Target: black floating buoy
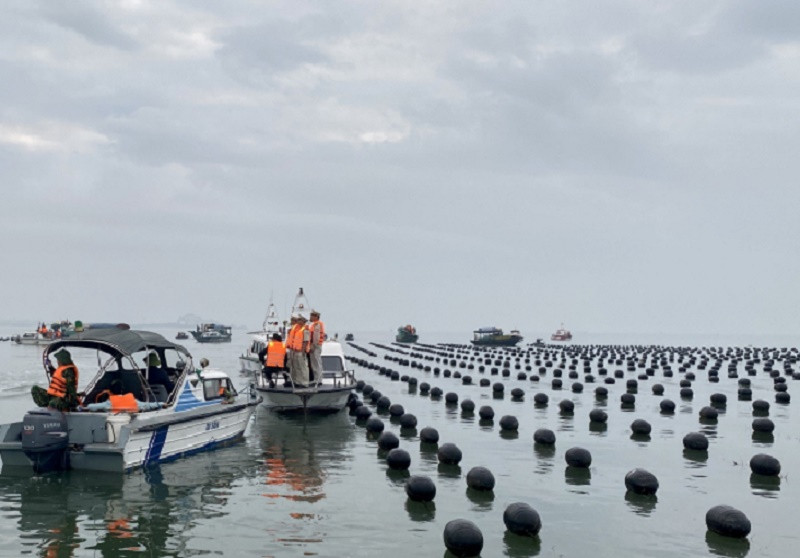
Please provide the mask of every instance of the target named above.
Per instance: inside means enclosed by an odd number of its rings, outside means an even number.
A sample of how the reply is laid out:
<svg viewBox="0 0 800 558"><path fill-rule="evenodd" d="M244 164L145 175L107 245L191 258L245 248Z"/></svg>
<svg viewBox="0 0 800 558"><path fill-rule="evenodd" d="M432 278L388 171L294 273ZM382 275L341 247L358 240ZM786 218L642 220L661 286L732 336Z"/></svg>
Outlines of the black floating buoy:
<svg viewBox="0 0 800 558"><path fill-rule="evenodd" d="M601 409L596 408L589 412L590 422L599 423L606 423L608 418L607 413Z"/></svg>
<svg viewBox="0 0 800 558"><path fill-rule="evenodd" d="M568 449L565 455L565 459L568 465L577 468L587 468L591 465L592 459L590 452L584 448L576 447Z"/></svg>
<svg viewBox="0 0 800 558"><path fill-rule="evenodd" d="M669 414L674 413L675 408L675 404L672 400L668 399L662 399L659 404L661 412L665 414Z"/></svg>
<svg viewBox="0 0 800 558"><path fill-rule="evenodd" d="M751 523L744 513L730 506L724 505L718 505L708 510L706 514L706 524L709 530L723 536L735 538L744 538L751 532Z"/></svg>
<svg viewBox="0 0 800 558"><path fill-rule="evenodd" d="M762 417L753 419L752 424L752 429L756 432L772 433L775 429L775 425L771 419Z"/></svg>
<svg viewBox="0 0 800 558"><path fill-rule="evenodd" d="M620 396L621 404L622 408L630 408L635 406L635 401L636 399L634 394L629 393L625 393Z"/></svg>
<svg viewBox="0 0 800 558"><path fill-rule="evenodd" d="M546 445L551 445L555 444L556 438L555 434L552 430L544 428L540 428L535 431L533 435L533 439L535 443Z"/></svg>
<svg viewBox="0 0 800 558"><path fill-rule="evenodd" d="M776 403L783 404L789 404L791 398L789 393L784 391L785 392L777 392L775 395L775 399Z"/></svg>
<svg viewBox="0 0 800 558"><path fill-rule="evenodd" d="M658 396L663 395L664 391L664 386L661 384L659 384L658 383L653 385L651 389L653 394Z"/></svg>
<svg viewBox="0 0 800 558"><path fill-rule="evenodd" d="M638 468L627 473L625 477L625 485L627 489L636 493L637 494L648 495L652 495L656 493L659 486L657 478L651 473L644 469Z"/></svg>
<svg viewBox="0 0 800 558"><path fill-rule="evenodd" d="M503 520L508 530L517 535L535 537L539 532L542 526L539 514L529 504L519 502L510 504L505 510L503 516Z"/></svg>
<svg viewBox="0 0 800 558"><path fill-rule="evenodd" d="M430 385L426 382L421 382L419 385L419 390L422 395L427 394L430 390Z"/></svg>
<svg viewBox="0 0 800 558"><path fill-rule="evenodd" d="M437 457L441 463L451 465L456 465L462 460L462 451L453 443L445 443L438 448Z"/></svg>
<svg viewBox="0 0 800 558"><path fill-rule="evenodd" d="M458 396L456 393L452 392L448 392L445 396L445 402L449 405L454 405L458 403Z"/></svg>
<svg viewBox="0 0 800 558"><path fill-rule="evenodd" d="M781 470L781 466L779 460L767 454L757 454L750 459L750 467L752 472L759 475L770 476L778 476Z"/></svg>
<svg viewBox="0 0 800 558"><path fill-rule="evenodd" d="M389 412L392 417L399 417L403 415L405 411L404 410L403 406L400 404L392 404L389 408Z"/></svg>
<svg viewBox="0 0 800 558"><path fill-rule="evenodd" d="M642 419L635 419L631 424L631 429L634 434L643 435L649 435L651 431L651 426L646 420Z"/></svg>
<svg viewBox="0 0 800 558"><path fill-rule="evenodd" d="M483 537L481 532L475 524L470 521L462 519L456 519L447 523L444 530L444 542L447 549L453 554L458 557L474 557L480 554L483 547Z"/></svg>
<svg viewBox="0 0 800 558"><path fill-rule="evenodd" d="M563 414L569 414L573 413L574 409L574 405L573 401L565 399L559 402L559 406L560 410Z"/></svg>
<svg viewBox="0 0 800 558"><path fill-rule="evenodd" d="M475 403L472 400L468 399L464 399L461 403L460 405L462 412L469 413L473 412L475 407Z"/></svg>
<svg viewBox="0 0 800 558"><path fill-rule="evenodd" d="M548 404L549 398L546 393L538 393L534 395L534 401L535 405L540 406L545 406Z"/></svg>
<svg viewBox="0 0 800 558"><path fill-rule="evenodd" d="M410 413L404 413L399 420L401 427L407 429L416 428L417 424L417 420L416 416Z"/></svg>
<svg viewBox="0 0 800 558"><path fill-rule="evenodd" d="M511 390L511 395L513 400L517 401L521 401L524 397L525 391L518 387Z"/></svg>
<svg viewBox="0 0 800 558"><path fill-rule="evenodd" d="M411 500L418 502L430 502L435 498L436 492L436 486L430 477L419 475L412 476L406 481L405 488L406 493Z"/></svg>
<svg viewBox="0 0 800 558"><path fill-rule="evenodd" d="M492 491L495 485L495 478L488 468L480 466L476 466L469 470L466 479L467 485L474 490L483 491Z"/></svg>
<svg viewBox="0 0 800 558"><path fill-rule="evenodd" d="M362 392L364 396L368 396L369 395L374 391L374 387L368 384L363 386Z"/></svg>
<svg viewBox="0 0 800 558"><path fill-rule="evenodd" d="M410 467L411 461L411 456L407 451L399 448L395 448L390 450L386 458L387 465L394 470L406 470Z"/></svg>
<svg viewBox="0 0 800 558"><path fill-rule="evenodd" d="M683 439L683 444L685 449L689 450L704 451L708 449L709 445L708 440L704 434L697 432L692 432L685 435Z"/></svg>
<svg viewBox="0 0 800 558"><path fill-rule="evenodd" d="M598 386L595 390L595 397L598 399L606 399L608 395L608 390L606 387L602 386Z"/></svg>
<svg viewBox="0 0 800 558"><path fill-rule="evenodd" d="M681 388L679 393L681 398L683 399L690 400L693 398L693 392L692 388L686 387L682 388Z"/></svg>
<svg viewBox="0 0 800 558"><path fill-rule="evenodd" d="M573 393L582 393L583 391L583 384L579 382L574 382L571 387Z"/></svg>
<svg viewBox="0 0 800 558"><path fill-rule="evenodd" d="M699 412L699 416L703 419L710 420L716 420L718 417L718 413L717 409L711 406L706 406L701 408Z"/></svg>
<svg viewBox="0 0 800 558"><path fill-rule="evenodd" d="M365 426L368 432L379 433L384 430L384 424L382 420L378 417L374 416L370 416L367 420Z"/></svg>
<svg viewBox="0 0 800 558"><path fill-rule="evenodd" d="M481 380L480 378L479 384L481 387L485 387L489 386L491 382L490 381L488 378L482 378Z"/></svg>
<svg viewBox="0 0 800 558"><path fill-rule="evenodd" d="M442 393L442 392L441 388L437 387L433 387L430 391L430 396L436 398L441 397Z"/></svg>
<svg viewBox="0 0 800 558"><path fill-rule="evenodd" d="M492 385L492 391L495 393L503 393L504 389L504 384L500 383L501 382L497 382Z"/></svg>
<svg viewBox="0 0 800 558"><path fill-rule="evenodd" d="M366 420L372 415L372 411L367 407L362 405L362 406L357 407L355 411L355 415L357 420Z"/></svg>
<svg viewBox="0 0 800 558"><path fill-rule="evenodd" d="M383 431L378 438L377 443L380 449L387 451L399 447L399 440L397 436L393 433L388 431Z"/></svg>
<svg viewBox="0 0 800 558"><path fill-rule="evenodd" d="M494 409L490 406L481 406L479 410L479 417L484 420L489 420L494 418Z"/></svg>
<svg viewBox="0 0 800 558"><path fill-rule="evenodd" d="M390 399L386 396L382 396L377 400L376 405L377 409L382 410L387 410L391 407L391 403Z"/></svg>
<svg viewBox="0 0 800 558"><path fill-rule="evenodd" d="M769 402L760 399L752 402L752 406L754 414L768 414L770 406Z"/></svg>
<svg viewBox="0 0 800 558"><path fill-rule="evenodd" d="M439 437L439 433L435 428L431 427L424 427L419 434L421 442L428 443L438 443Z"/></svg>
<svg viewBox="0 0 800 558"><path fill-rule="evenodd" d="M504 415L499 422L501 429L505 431L514 431L518 430L519 423L517 417L510 415Z"/></svg>

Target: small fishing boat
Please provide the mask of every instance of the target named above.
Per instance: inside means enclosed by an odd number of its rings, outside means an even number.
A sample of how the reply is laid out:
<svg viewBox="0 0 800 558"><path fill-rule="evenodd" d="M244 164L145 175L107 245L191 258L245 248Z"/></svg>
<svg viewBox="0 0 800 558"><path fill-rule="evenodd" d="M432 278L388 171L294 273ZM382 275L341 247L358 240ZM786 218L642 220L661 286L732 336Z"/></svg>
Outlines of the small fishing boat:
<svg viewBox="0 0 800 558"><path fill-rule="evenodd" d="M560 328L556 332L551 335L551 341L568 341L572 339L572 335L570 331L566 330L563 323L562 323Z"/></svg>
<svg viewBox="0 0 800 558"><path fill-rule="evenodd" d="M402 326L397 329L396 342L401 343L416 343L418 339L418 336L414 327L409 324L408 325Z"/></svg>
<svg viewBox="0 0 800 558"><path fill-rule="evenodd" d="M49 408L40 408L27 412L21 421L0 425L0 456L4 466L32 467L36 472L69 469L121 472L206 450L235 441L242 436L255 409L261 399L251 386L238 392L225 372L208 368L195 370L190 353L183 347L153 332L107 328L76 333L65 339L54 341L43 350L43 361L48 381L54 370L48 356L67 348L80 369L85 373L88 363L97 363L98 371L79 394L82 398L81 407L63 412ZM109 391L119 395L132 394L140 411L125 411L102 408L103 395ZM151 370L139 368L152 354L157 356L163 372L169 379L169 386L150 380Z"/></svg>
<svg viewBox="0 0 800 558"><path fill-rule="evenodd" d="M345 336L345 341L354 341L354 335L351 333L347 333Z"/></svg>
<svg viewBox="0 0 800 558"><path fill-rule="evenodd" d="M232 327L214 323L204 323L198 325L195 330L190 331L191 334L197 342L204 343L216 343L231 342L232 335L231 331Z"/></svg>
<svg viewBox="0 0 800 558"><path fill-rule="evenodd" d="M32 332L25 332L19 335L13 337L14 343L21 345L49 345L55 338L48 334L43 334L37 331Z"/></svg>
<svg viewBox="0 0 800 558"><path fill-rule="evenodd" d="M176 335L175 339L178 340L185 340L189 338L188 334L184 331L179 331Z"/></svg>
<svg viewBox="0 0 800 558"><path fill-rule="evenodd" d="M518 330L511 330L509 334L504 334L502 329L494 327L485 327L474 331L472 344L478 346L513 346L523 339L523 337Z"/></svg>
<svg viewBox="0 0 800 558"><path fill-rule="evenodd" d="M341 343L334 341L324 341L322 347L322 361L323 371L322 378L313 379L309 387L295 386L288 372L285 381L277 381L272 388L267 379L260 371L255 374L256 381L255 388L263 397L263 405L277 412L333 413L341 410L347 403L353 390L356 386L354 371L347 368Z"/></svg>
<svg viewBox="0 0 800 558"><path fill-rule="evenodd" d="M285 328L282 324L276 312L274 303L271 299L260 331L248 332L252 336L251 341L243 354L239 358L241 373L255 373L261 371L263 364L259 356L265 349L271 338L274 333L279 333L283 338L285 335Z"/></svg>

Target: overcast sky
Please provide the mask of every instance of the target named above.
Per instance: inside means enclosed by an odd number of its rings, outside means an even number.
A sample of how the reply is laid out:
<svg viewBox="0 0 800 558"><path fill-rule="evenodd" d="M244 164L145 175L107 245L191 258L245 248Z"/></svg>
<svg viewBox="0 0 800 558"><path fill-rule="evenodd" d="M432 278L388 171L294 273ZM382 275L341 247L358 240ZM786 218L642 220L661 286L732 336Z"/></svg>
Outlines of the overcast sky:
<svg viewBox="0 0 800 558"><path fill-rule="evenodd" d="M421 331L467 331L486 325L520 329L530 339L548 334L563 322L574 331L800 334L800 1L734 1L482 2L438 0L434 2L72 1L8 1L0 3L0 319L169 322L187 313L250 326L260 326L271 292L283 312L300 285L334 331L390 330L410 321Z"/></svg>

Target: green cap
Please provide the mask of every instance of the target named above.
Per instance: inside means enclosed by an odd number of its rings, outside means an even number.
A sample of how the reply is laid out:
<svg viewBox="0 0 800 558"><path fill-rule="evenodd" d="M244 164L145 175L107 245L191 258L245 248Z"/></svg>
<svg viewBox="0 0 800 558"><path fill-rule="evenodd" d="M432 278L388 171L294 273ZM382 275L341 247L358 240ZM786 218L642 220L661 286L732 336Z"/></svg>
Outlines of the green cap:
<svg viewBox="0 0 800 558"><path fill-rule="evenodd" d="M59 365L65 365L72 364L71 354L64 348L53 355L56 359Z"/></svg>

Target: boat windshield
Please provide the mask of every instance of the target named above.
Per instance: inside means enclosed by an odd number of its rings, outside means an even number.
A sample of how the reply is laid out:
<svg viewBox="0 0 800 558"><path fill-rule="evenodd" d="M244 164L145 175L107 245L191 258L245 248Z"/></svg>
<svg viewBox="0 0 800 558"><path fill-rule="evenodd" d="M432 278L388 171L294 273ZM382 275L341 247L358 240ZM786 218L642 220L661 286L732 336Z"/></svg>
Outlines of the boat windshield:
<svg viewBox="0 0 800 558"><path fill-rule="evenodd" d="M328 372L341 372L344 370L341 358L337 356L322 356L323 371Z"/></svg>

